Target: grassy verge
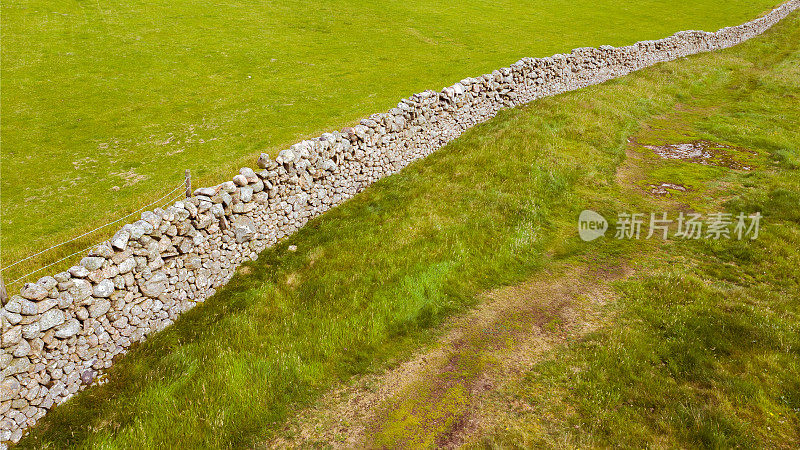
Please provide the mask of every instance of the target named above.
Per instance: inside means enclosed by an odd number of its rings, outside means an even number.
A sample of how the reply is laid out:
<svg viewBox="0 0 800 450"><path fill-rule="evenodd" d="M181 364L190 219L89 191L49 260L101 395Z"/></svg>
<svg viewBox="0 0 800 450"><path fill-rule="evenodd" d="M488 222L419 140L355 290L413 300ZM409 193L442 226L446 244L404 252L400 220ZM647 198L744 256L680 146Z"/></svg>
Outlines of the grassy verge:
<svg viewBox="0 0 800 450"><path fill-rule="evenodd" d="M648 138L641 125L674 112L680 103L710 109L693 128L665 133L696 135L749 148L760 165L749 173L664 163L657 169L684 177L696 187L691 205L711 210L725 198L730 209L762 210L770 224L753 243L666 243L674 254L699 261L675 269L698 271L691 277L652 276L625 286L623 307L637 313L622 327L564 355L545 372L554 415L577 410L564 421L555 420L541 439L558 439L559 433L596 442L626 442L622 430L645 430L649 405L613 409L619 399L660 382L660 411L683 410L684 415L670 423L675 431L694 417L703 425L700 390L726 398L723 387L698 383L747 362L757 368L749 382L735 383L740 377L719 377L739 399L764 389L759 405L776 405L783 394L782 413L796 407L797 390L785 376L797 363L797 262L798 122L796 61L800 39L800 17L796 13L762 38L730 50L664 64L613 82L506 111L435 154L382 181L246 265L227 287L119 361L111 370L109 383L85 392L50 413L22 444L29 447L96 446L141 447L226 447L252 444L271 434L290 415L333 384L356 374L382 369L429 339L433 328L451 313L468 308L486 289L519 282L554 261L573 260L577 265L620 259L647 267L663 265L666 258L635 259L638 254L662 252L656 241L601 240L589 245L576 238L577 213L589 207L611 218L621 211L650 211L657 203L641 191L647 180L641 172L620 173L632 135ZM750 426L733 423L734 413L708 442L742 442L734 432ZM519 434L488 434L485 443L523 443L532 435L521 419ZM738 275L756 278L753 294L766 295L759 308L738 306L748 288ZM585 361L587 382L573 385L567 374L572 361ZM703 443L701 434L670 434L678 443ZM617 373L604 370L627 351L632 355ZM765 411L778 412L778 408L746 408L761 420ZM707 284L701 276L712 272L723 281ZM722 297L731 310L711 308ZM541 389L517 390L532 399ZM587 427L564 430L573 421ZM285 251L290 243L299 246L295 253ZM617 425L622 418L632 423L626 428ZM570 394L577 385L581 400Z"/></svg>
<svg viewBox="0 0 800 450"><path fill-rule="evenodd" d="M761 159L752 172L732 174L727 171L704 176L693 173L687 163L667 164L674 167L642 168L640 182L651 183L669 181L674 183L678 173L695 187L706 187L711 198L691 200L691 195L679 195L669 201L653 202L661 211L750 212L761 211L766 216L766 228L756 241L672 241L620 255L638 266L637 276L615 283L617 301L608 308L611 325L582 340L562 346L515 381L502 388L492 400L490 408L498 414L497 425L469 443L471 448L648 446L726 448L796 448L800 443L800 384L796 375L800 370L800 284L798 280L800 230L797 146L783 147L772 137L773 112L791 112L790 99L778 94L768 112L752 104L748 111L749 126L731 112L740 106L733 102L712 117L726 121L725 133L704 119L676 129L684 138L725 137L733 143L762 138L762 145L771 141L772 150L758 153ZM788 147L795 162L787 162L783 155ZM752 98L763 98L765 91L754 89ZM574 264L594 264L578 257Z"/></svg>
<svg viewBox="0 0 800 450"><path fill-rule="evenodd" d="M484 74L526 56L544 56L588 45L622 45L645 39L658 39L681 29L715 29L744 22L776 4L778 0L693 0L620 2L607 0L512 2L381 2L330 0L312 3L295 1L209 3L200 1L120 1L80 3L64 1L14 0L3 2L2 57L2 211L0 245L3 266L125 215L161 197L182 181L184 169L191 169L197 186L226 180L240 167L253 165L257 152L277 149L392 107L401 98L425 89L446 86L468 75ZM114 226L2 273L8 282L110 236L119 227Z"/></svg>
<svg viewBox="0 0 800 450"><path fill-rule="evenodd" d="M762 213L766 220L757 241L671 240L620 254L638 267L636 276L616 283L617 301L608 308L611 325L582 340L564 346L494 396L490 408L499 415L498 424L471 442L473 448L544 447L617 447L796 448L800 443L800 275L800 113L796 106L800 93L800 74L796 69L800 48L787 40L800 36L791 23L780 33L736 51L707 57L716 81L700 77L693 84L707 89L684 98L674 111L652 119L634 137L627 163L618 171L622 193L633 199L647 199L645 211L697 212ZM752 169L744 171L687 162L661 160L640 146L700 141L728 144L725 155ZM662 183L682 184L688 191L674 191L669 198L649 196L648 187ZM607 251L618 246L613 242L601 245ZM576 264L593 263L579 257Z"/></svg>

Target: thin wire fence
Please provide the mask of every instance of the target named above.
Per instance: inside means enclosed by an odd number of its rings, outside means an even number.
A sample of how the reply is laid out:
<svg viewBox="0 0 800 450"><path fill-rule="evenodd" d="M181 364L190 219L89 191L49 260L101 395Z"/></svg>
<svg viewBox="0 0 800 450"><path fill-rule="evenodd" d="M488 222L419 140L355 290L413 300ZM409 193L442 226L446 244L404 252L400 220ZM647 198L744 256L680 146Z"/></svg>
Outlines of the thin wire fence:
<svg viewBox="0 0 800 450"><path fill-rule="evenodd" d="M54 245L36 253L28 256L0 269L0 273L24 262L60 247L83 238L105 228L118 223L155 205L159 205L163 208L186 196L184 192L174 195L175 191L187 189L189 185L188 171L186 180L158 199L128 214L68 240ZM87 247L37 269L18 278L6 284L10 285L14 284L48 268L88 250L97 245L97 242ZM167 202L162 204L163 200L172 196Z"/></svg>

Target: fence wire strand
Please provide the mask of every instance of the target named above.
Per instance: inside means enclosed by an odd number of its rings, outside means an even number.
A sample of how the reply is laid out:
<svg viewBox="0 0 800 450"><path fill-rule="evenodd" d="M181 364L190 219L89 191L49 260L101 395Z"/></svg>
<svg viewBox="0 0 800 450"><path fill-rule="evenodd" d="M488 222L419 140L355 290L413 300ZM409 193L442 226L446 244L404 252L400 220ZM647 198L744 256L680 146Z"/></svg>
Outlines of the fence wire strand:
<svg viewBox="0 0 800 450"><path fill-rule="evenodd" d="M182 198L185 198L185 194L183 193L182 193L174 197L163 205L160 207L163 209L173 204L178 200Z"/></svg>
<svg viewBox="0 0 800 450"><path fill-rule="evenodd" d="M47 265L42 267L19 278L8 283L10 285L22 280L51 266L57 264L78 254L86 251L90 249L97 244L93 244L88 247L73 253L65 257Z"/></svg>
<svg viewBox="0 0 800 450"><path fill-rule="evenodd" d="M185 188L185 184L181 183L165 195L133 212L126 215L118 219L103 225L71 239L52 246L39 252L22 259L0 269L0 272L4 271L21 263L28 260L59 247L82 238L104 228L117 223L133 215L141 212L153 205L159 203L178 190ZM38 269L7 284L12 284L17 282L44 269L67 259L91 248L97 244L93 244L88 247ZM182 193L168 202L167 204L171 203L185 194Z"/></svg>

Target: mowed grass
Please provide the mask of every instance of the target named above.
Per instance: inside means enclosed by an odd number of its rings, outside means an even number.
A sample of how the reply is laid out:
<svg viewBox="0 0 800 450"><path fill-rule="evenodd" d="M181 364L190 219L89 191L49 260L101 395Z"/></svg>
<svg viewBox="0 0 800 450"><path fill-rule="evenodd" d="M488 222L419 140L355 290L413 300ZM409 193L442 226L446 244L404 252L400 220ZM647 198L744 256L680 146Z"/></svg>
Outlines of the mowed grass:
<svg viewBox="0 0 800 450"><path fill-rule="evenodd" d="M166 194L182 182L185 168L192 170L195 186L213 184L230 178L240 166L253 166L258 151L273 151L394 106L399 99L428 88L439 89L463 78L489 72L526 56L544 56L582 46L623 45L644 39L657 39L685 29L714 30L749 20L780 2L776 0L693 0L620 2L608 0L489 2L471 0L438 2L402 1L374 2L330 0L319 2L281 1L124 1L96 2L9 0L2 4L2 183L1 256L3 266L136 210ZM7 282L112 235L118 224L2 273ZM31 281L67 266L78 257L31 277Z"/></svg>
<svg viewBox="0 0 800 450"><path fill-rule="evenodd" d="M643 442L687 446L719 443L786 442L797 419L798 322L798 172L800 168L800 112L796 107L800 79L793 63L800 54L800 14L795 13L763 37L732 49L665 64L607 83L502 112L497 118L471 130L440 151L379 182L251 262L220 292L126 355L109 372L109 383L92 388L50 412L22 443L22 447L224 447L253 445L268 439L284 420L337 382L365 372L380 371L429 340L444 317L471 306L486 289L522 281L550 263L603 264L615 260L653 270L654 278L625 286L620 329L569 352L551 369L538 369L553 383L531 393L558 398L551 429L543 437L517 423L518 433L487 435L484 444L521 445L563 435L582 443L639 445ZM618 181L630 136L641 135L641 125L686 107L707 108L697 129L663 132L678 141L698 136L747 147L758 154L758 168L749 173L698 171L690 181L706 195L690 201L704 209L761 210L767 217L760 239L754 242L676 244L675 254L695 257L701 266L677 262L673 278L656 272L674 263L671 256L657 258L657 242L604 239L588 245L577 238L576 223L579 211L590 207L613 219L618 211L650 211L661 204ZM662 421L675 430L694 427L701 431L669 434L650 428L651 408L668 413ZM746 435L761 424L778 427L774 414L782 413L781 434L757 433L757 440ZM583 361L589 382L569 371L571 360ZM682 163L672 173L696 170L694 165Z"/></svg>

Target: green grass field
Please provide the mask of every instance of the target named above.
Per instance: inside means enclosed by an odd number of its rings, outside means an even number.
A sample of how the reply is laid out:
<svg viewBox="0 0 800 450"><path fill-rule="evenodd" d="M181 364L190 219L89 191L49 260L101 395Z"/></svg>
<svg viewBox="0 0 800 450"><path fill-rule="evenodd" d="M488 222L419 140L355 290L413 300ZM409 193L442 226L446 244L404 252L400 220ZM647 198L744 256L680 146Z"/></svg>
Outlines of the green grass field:
<svg viewBox="0 0 800 450"><path fill-rule="evenodd" d="M22 447L191 448L246 446L263 443L282 429L284 421L336 384L360 373L378 373L432 340L443 318L476 304L485 290L539 276L550 266L629 265L641 275L614 285L620 300L606 307L607 325L585 339L565 344L508 389L505 395L529 404L529 415L510 415L505 427L476 436L476 446L541 446L794 447L800 442L800 387L796 376L800 368L798 264L800 260L800 147L798 99L800 95L800 14L795 13L762 37L728 50L664 64L607 83L502 112L496 119L474 128L437 153L376 184L246 265L220 292L129 353L111 369L108 384L94 387L50 412L22 443ZM765 224L757 241L637 241L604 239L585 244L577 238L576 219L583 208L592 208L611 218L624 211L762 211ZM752 166L751 172L658 159L639 149L639 163L629 158L631 136L645 143L676 143L705 139L743 148L732 153ZM667 181L691 185L692 190L666 201L646 194L646 184ZM426 430L394 428L387 421L374 436L378 444Z"/></svg>
<svg viewBox="0 0 800 450"><path fill-rule="evenodd" d="M197 184L207 185L229 179L239 166L253 166L258 151L273 151L394 106L399 99L428 88L437 89L466 77L489 72L526 56L545 56L583 46L622 45L645 39L657 39L685 29L713 30L746 21L779 3L775 0L640 0L629 2L605 0L490 2L470 0L442 2L286 1L280 2L124 1L96 2L9 0L2 4L2 214L0 242L3 266L128 213L158 198L182 181L184 169L192 169ZM6 282L101 240L100 232L3 273ZM119 228L115 225L104 230L106 237Z"/></svg>

